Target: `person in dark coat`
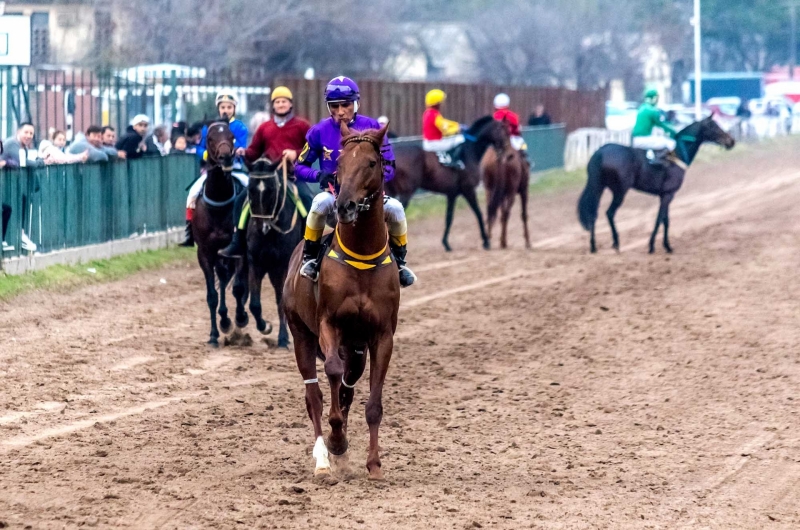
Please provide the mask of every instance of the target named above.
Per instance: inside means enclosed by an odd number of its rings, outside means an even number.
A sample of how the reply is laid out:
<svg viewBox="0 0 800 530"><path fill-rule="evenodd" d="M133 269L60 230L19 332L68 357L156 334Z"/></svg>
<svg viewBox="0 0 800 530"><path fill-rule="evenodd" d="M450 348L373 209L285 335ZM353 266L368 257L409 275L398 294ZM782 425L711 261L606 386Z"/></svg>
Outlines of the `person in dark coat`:
<svg viewBox="0 0 800 530"><path fill-rule="evenodd" d="M552 122L550 115L546 113L544 105L540 104L535 108L535 113L530 116L528 122L528 126L539 126L550 125Z"/></svg>
<svg viewBox="0 0 800 530"><path fill-rule="evenodd" d="M141 114L134 117L124 134L117 140L116 149L120 152L125 152L124 158L129 159L142 158L147 149L143 142L149 126L149 119L145 114Z"/></svg>

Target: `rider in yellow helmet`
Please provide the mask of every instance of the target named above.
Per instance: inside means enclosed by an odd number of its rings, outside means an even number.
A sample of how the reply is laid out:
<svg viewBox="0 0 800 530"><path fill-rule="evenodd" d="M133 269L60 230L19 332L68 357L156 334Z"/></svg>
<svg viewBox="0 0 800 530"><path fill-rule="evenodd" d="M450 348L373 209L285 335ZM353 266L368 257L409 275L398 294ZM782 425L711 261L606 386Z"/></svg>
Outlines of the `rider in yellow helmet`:
<svg viewBox="0 0 800 530"><path fill-rule="evenodd" d="M436 152L440 162L446 166L464 169L464 162L460 160L458 147L465 142L464 136L460 134L461 126L456 122L444 118L441 113L440 108L446 99L446 93L440 89L433 89L427 93L425 99L426 109L423 115L422 123L423 141L423 151Z"/></svg>

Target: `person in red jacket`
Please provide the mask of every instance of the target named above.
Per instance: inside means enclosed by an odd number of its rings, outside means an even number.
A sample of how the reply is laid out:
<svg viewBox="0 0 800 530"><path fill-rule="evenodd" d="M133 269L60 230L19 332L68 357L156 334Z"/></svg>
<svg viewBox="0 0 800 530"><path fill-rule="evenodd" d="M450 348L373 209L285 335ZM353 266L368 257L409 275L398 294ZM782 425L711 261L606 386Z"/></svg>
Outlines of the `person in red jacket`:
<svg viewBox="0 0 800 530"><path fill-rule="evenodd" d="M262 157L275 162L284 158L289 162L294 163L306 142L306 135L311 127L309 122L293 114L293 95L289 88L280 85L271 91L271 119L260 125L245 152L245 161L249 166ZM245 189L237 199L233 215L238 216L239 222L234 231L232 240L229 246L219 251L220 255L231 258L238 258L244 256L246 249L246 229L250 216L250 207ZM307 212L313 200L313 195L306 185L300 183L297 187L300 199Z"/></svg>
<svg viewBox="0 0 800 530"><path fill-rule="evenodd" d="M440 109L446 98L446 94L441 89L433 89L426 94L425 99L426 109L423 115L422 123L423 143L423 151L436 153L440 163L445 166L464 170L464 165L460 157L460 146L466 141L461 131L461 126L457 122L445 119L442 115Z"/></svg>
<svg viewBox="0 0 800 530"><path fill-rule="evenodd" d="M510 137L511 144L514 149L525 152L527 151L527 146L521 135L519 116L509 109L510 105L510 97L504 93L500 93L495 96L494 101L495 112L493 116L495 120L502 122L506 124Z"/></svg>

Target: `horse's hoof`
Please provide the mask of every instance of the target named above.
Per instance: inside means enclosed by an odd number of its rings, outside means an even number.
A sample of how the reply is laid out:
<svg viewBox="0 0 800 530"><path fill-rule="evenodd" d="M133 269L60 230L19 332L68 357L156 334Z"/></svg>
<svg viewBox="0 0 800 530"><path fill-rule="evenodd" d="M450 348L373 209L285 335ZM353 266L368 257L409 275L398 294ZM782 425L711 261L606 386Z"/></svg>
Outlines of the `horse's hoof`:
<svg viewBox="0 0 800 530"><path fill-rule="evenodd" d="M443 246L446 252L451 252L452 250L450 246L446 241L442 241Z"/></svg>
<svg viewBox="0 0 800 530"><path fill-rule="evenodd" d="M485 250L489 250L491 249L491 245L489 241L484 241L483 244L483 249Z"/></svg>
<svg viewBox="0 0 800 530"><path fill-rule="evenodd" d="M650 254L655 254L655 250L654 248L650 248L648 252Z"/></svg>
<svg viewBox="0 0 800 530"><path fill-rule="evenodd" d="M287 341L279 341L278 346L279 349L284 349L288 350L289 348L289 342Z"/></svg>
<svg viewBox="0 0 800 530"><path fill-rule="evenodd" d="M211 338L207 343L207 345L211 348L215 349L219 348L219 343L217 338Z"/></svg>
<svg viewBox="0 0 800 530"><path fill-rule="evenodd" d="M239 329L244 328L248 325L249 321L249 317L245 314L243 318L241 320L238 316L236 321L236 325Z"/></svg>
<svg viewBox="0 0 800 530"><path fill-rule="evenodd" d="M227 334L231 331L232 325L232 321L227 317L224 318L220 320L220 329L223 334Z"/></svg>
<svg viewBox="0 0 800 530"><path fill-rule="evenodd" d="M667 246L664 246L665 250L668 254L672 254L673 253L673 249L671 247Z"/></svg>
<svg viewBox="0 0 800 530"><path fill-rule="evenodd" d="M369 480L378 481L383 481L384 479L384 475L381 467L376 467L370 470L368 476Z"/></svg>
<svg viewBox="0 0 800 530"><path fill-rule="evenodd" d="M268 335L273 331L273 327L271 323L266 321L261 320L263 321L257 322L257 328L259 332L263 335Z"/></svg>
<svg viewBox="0 0 800 530"><path fill-rule="evenodd" d="M316 468L314 471L314 476L317 477L322 477L331 475L331 468L329 467L323 467L321 468Z"/></svg>

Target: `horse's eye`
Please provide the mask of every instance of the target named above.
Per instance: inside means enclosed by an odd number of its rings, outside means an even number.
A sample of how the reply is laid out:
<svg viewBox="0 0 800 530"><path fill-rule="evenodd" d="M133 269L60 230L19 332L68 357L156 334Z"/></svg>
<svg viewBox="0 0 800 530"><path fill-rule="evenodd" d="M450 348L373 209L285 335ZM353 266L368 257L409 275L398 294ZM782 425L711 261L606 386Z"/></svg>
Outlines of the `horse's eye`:
<svg viewBox="0 0 800 530"><path fill-rule="evenodd" d="M369 164L370 168L372 168L376 167L377 163L376 161L372 160L371 160Z"/></svg>

